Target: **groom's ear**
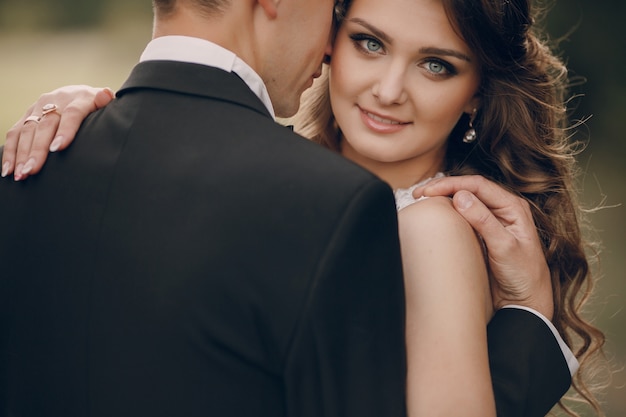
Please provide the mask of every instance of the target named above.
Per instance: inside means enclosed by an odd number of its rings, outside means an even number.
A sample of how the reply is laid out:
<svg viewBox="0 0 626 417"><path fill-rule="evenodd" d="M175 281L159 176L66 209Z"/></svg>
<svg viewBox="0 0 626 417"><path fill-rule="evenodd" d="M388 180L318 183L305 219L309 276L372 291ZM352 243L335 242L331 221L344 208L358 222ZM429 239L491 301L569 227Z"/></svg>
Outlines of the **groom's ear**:
<svg viewBox="0 0 626 417"><path fill-rule="evenodd" d="M280 0L257 0L258 3L262 8L269 19L274 19L277 17L278 11L277 11Z"/></svg>

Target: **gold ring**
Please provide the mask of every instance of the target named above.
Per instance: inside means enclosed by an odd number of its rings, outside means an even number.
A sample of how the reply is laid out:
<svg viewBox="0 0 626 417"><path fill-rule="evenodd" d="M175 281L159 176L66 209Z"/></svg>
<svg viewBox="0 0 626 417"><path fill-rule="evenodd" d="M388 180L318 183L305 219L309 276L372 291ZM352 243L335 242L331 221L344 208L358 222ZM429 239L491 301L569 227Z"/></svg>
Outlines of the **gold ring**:
<svg viewBox="0 0 626 417"><path fill-rule="evenodd" d="M41 118L39 116L31 115L25 119L24 124L28 123L29 122L34 122L39 123Z"/></svg>
<svg viewBox="0 0 626 417"><path fill-rule="evenodd" d="M58 107L56 104L50 103L51 104L47 104L42 107L42 118L48 114L57 111Z"/></svg>

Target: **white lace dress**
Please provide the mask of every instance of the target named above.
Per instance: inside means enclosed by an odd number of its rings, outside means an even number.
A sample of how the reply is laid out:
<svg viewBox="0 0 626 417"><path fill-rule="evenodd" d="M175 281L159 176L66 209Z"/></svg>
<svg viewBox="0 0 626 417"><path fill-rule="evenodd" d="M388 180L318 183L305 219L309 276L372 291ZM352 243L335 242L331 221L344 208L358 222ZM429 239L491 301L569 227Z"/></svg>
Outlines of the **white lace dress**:
<svg viewBox="0 0 626 417"><path fill-rule="evenodd" d="M425 184L434 179L440 178L446 175L440 172L432 177L424 180L408 188L404 189L396 189L394 193L396 204L397 212L408 206L428 197L421 197L417 199L413 197L413 190Z"/></svg>

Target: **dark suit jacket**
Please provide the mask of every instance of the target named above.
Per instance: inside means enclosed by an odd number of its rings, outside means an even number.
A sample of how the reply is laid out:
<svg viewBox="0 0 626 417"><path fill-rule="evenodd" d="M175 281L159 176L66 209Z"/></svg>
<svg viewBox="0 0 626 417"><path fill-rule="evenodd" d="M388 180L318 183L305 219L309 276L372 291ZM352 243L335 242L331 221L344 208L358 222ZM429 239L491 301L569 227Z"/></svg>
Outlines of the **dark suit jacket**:
<svg viewBox="0 0 626 417"><path fill-rule="evenodd" d="M87 119L77 140L67 152L51 156L44 173L21 183L0 180L0 416L56 416L401 416L405 414L403 293L394 206L389 188L369 174L274 123L258 99L236 75L197 65L168 62L150 62L137 65L116 101ZM528 416L544 414L570 384L564 361L553 336L539 319L525 312L514 312L515 320L499 312L489 330L492 369L499 415Z"/></svg>
<svg viewBox="0 0 626 417"><path fill-rule="evenodd" d="M545 416L567 391L572 383L569 368L557 341L551 331L539 317L526 311L518 309L506 308L498 311L488 325L488 343L490 367L496 402L497 413L498 417L538 417Z"/></svg>
<svg viewBox="0 0 626 417"><path fill-rule="evenodd" d="M274 122L261 102L238 76L204 66L171 62L140 63L120 92L118 100L87 119L70 150L51 157L43 173L21 184L7 180L0 183L0 208L1 322L4 409L1 416L136 416L295 416L404 416L405 408L404 297L395 207L390 188L371 174Z"/></svg>

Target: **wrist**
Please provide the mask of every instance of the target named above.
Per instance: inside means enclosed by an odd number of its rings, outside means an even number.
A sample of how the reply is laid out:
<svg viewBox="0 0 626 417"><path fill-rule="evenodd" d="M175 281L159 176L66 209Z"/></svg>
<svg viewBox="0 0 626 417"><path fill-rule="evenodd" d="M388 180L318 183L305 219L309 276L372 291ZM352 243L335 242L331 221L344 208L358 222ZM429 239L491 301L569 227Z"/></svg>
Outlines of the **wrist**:
<svg viewBox="0 0 626 417"><path fill-rule="evenodd" d="M543 264L536 264L534 268L523 271L517 270L513 273L508 273L506 281L501 279L494 279L492 282L492 295L494 307L497 311L506 306L513 305L525 307L533 310L539 313L551 321L554 315L554 302L551 275L548 265L544 262Z"/></svg>
<svg viewBox="0 0 626 417"><path fill-rule="evenodd" d="M540 314L550 321L552 321L554 314L554 304L552 287L550 281L542 280L545 285L537 285L533 287L524 288L524 291L516 292L504 291L500 288L496 288L493 292L494 307L497 310L513 305L531 309Z"/></svg>
<svg viewBox="0 0 626 417"><path fill-rule="evenodd" d="M530 310L536 314L543 316L546 320L551 322L553 318L554 312L554 306L551 299L549 302L535 300L501 300L495 307L496 310L499 310L507 308L519 308L523 309Z"/></svg>

